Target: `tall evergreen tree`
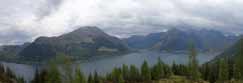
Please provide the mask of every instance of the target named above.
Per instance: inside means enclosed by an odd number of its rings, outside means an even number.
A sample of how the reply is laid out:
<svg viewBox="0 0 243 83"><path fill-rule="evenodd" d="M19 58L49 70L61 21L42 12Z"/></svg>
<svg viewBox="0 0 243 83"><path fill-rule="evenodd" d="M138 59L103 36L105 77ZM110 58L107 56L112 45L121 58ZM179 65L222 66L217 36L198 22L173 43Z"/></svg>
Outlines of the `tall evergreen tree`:
<svg viewBox="0 0 243 83"><path fill-rule="evenodd" d="M51 65L48 71L47 76L47 83L61 83L61 80L62 82L60 75L61 77L61 75L56 65L57 64L51 64Z"/></svg>
<svg viewBox="0 0 243 83"><path fill-rule="evenodd" d="M88 81L88 83L95 83L94 79L93 78L92 74L89 74Z"/></svg>
<svg viewBox="0 0 243 83"><path fill-rule="evenodd" d="M124 80L123 76L122 72L123 73L121 69L119 68L114 68L112 72L112 76L111 74L112 78L112 81L115 83L122 82L120 81Z"/></svg>
<svg viewBox="0 0 243 83"><path fill-rule="evenodd" d="M97 72L98 71L95 71L94 76L94 82L96 83L100 83L101 81L101 80Z"/></svg>
<svg viewBox="0 0 243 83"><path fill-rule="evenodd" d="M239 67L238 69L238 65L234 64L233 65L233 78L237 80L239 80L242 76L241 72L239 71L241 71Z"/></svg>
<svg viewBox="0 0 243 83"><path fill-rule="evenodd" d="M192 80L196 81L200 79L200 74L198 64L198 60L196 59L197 55L196 49L193 44L190 45L189 54L189 70L190 74L189 72L189 78Z"/></svg>
<svg viewBox="0 0 243 83"><path fill-rule="evenodd" d="M166 78L170 78L168 77L172 76L173 73L171 68L168 64L164 64L164 71L165 75L163 76Z"/></svg>
<svg viewBox="0 0 243 83"><path fill-rule="evenodd" d="M130 72L129 79L135 81L133 80L138 81L140 79L140 75L139 70L135 65L131 65L130 68Z"/></svg>
<svg viewBox="0 0 243 83"><path fill-rule="evenodd" d="M121 73L118 77L118 79L116 83L125 83L125 81Z"/></svg>
<svg viewBox="0 0 243 83"><path fill-rule="evenodd" d="M79 67L76 69L75 76L75 78L73 83L87 83L85 76L84 76Z"/></svg>
<svg viewBox="0 0 243 83"><path fill-rule="evenodd" d="M219 68L218 72L219 70L218 77L218 81L219 83L223 83L225 81L229 80L229 72L228 65L224 59L221 59L219 62Z"/></svg>
<svg viewBox="0 0 243 83"><path fill-rule="evenodd" d="M243 57L243 39L238 40L240 41L239 48L238 46L237 52L235 56L236 56L234 62L235 60L235 63L233 67L234 67L234 77L235 79L239 79L243 80L243 59L242 61Z"/></svg>
<svg viewBox="0 0 243 83"><path fill-rule="evenodd" d="M18 78L17 81L17 83L25 83L27 82L23 79L25 78Z"/></svg>
<svg viewBox="0 0 243 83"><path fill-rule="evenodd" d="M0 74L4 74L5 72L5 68L3 64L0 64Z"/></svg>
<svg viewBox="0 0 243 83"><path fill-rule="evenodd" d="M176 61L173 61L172 66L172 70L173 74L177 75L178 74L177 65L175 62Z"/></svg>
<svg viewBox="0 0 243 83"><path fill-rule="evenodd" d="M154 80L158 80L164 77L165 77L164 64L161 60L159 57L158 60L157 65L156 63L152 69L151 73L153 81Z"/></svg>
<svg viewBox="0 0 243 83"><path fill-rule="evenodd" d="M14 73L12 72L10 68L6 67L5 73L7 74L5 75L11 78L16 79L16 77Z"/></svg>
<svg viewBox="0 0 243 83"><path fill-rule="evenodd" d="M41 83L41 81L39 71L40 70L36 69L34 77L32 81L30 82L33 83Z"/></svg>
<svg viewBox="0 0 243 83"><path fill-rule="evenodd" d="M123 64L122 69L122 75L125 80L128 80L129 78L129 69L127 65Z"/></svg>
<svg viewBox="0 0 243 83"><path fill-rule="evenodd" d="M40 78L39 83L49 83L47 82L49 78L48 77L48 71L46 69L42 69L44 70L41 70L39 78Z"/></svg>
<svg viewBox="0 0 243 83"><path fill-rule="evenodd" d="M144 61L144 62L141 67L141 75L143 80L146 81L150 81L151 79L151 72L147 62L148 61Z"/></svg>
<svg viewBox="0 0 243 83"><path fill-rule="evenodd" d="M207 64L202 65L201 69L202 77L203 79L208 81L210 78L210 74L211 76L210 71L209 63L205 63Z"/></svg>

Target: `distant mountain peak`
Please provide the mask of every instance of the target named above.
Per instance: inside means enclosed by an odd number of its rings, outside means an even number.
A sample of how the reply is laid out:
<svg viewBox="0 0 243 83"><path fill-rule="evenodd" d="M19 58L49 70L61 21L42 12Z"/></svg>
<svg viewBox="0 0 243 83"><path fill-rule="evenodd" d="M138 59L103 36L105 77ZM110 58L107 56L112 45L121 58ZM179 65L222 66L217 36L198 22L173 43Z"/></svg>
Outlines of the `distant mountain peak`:
<svg viewBox="0 0 243 83"><path fill-rule="evenodd" d="M84 26L86 27L81 27L69 33L54 37L40 37L35 40L35 41L25 48L19 53L17 54L19 55L21 60L41 61L47 61L47 60L56 56L60 53L71 56L75 59L79 60L80 59L84 59L96 56L108 55L121 54L125 53L129 51L128 47L119 39L115 37L109 35L97 27L93 26Z"/></svg>
<svg viewBox="0 0 243 83"><path fill-rule="evenodd" d="M104 32L102 30L95 26L84 26L80 27L72 32L80 32L78 31L85 32L83 31L90 32Z"/></svg>
<svg viewBox="0 0 243 83"><path fill-rule="evenodd" d="M61 36L75 36L79 38L88 37L94 37L107 36L107 34L103 31L97 27L95 26L85 26L81 27L67 34Z"/></svg>

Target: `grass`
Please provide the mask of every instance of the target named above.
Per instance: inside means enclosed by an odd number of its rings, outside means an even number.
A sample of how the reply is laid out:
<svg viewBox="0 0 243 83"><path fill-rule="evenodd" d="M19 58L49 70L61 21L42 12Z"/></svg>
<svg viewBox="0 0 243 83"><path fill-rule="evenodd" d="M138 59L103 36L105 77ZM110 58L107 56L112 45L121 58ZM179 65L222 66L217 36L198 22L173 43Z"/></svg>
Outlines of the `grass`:
<svg viewBox="0 0 243 83"><path fill-rule="evenodd" d="M171 78L167 79L162 79L158 81L154 81L153 83L208 83L210 82L203 81L201 80L196 82L189 80L185 77L181 76L172 76Z"/></svg>

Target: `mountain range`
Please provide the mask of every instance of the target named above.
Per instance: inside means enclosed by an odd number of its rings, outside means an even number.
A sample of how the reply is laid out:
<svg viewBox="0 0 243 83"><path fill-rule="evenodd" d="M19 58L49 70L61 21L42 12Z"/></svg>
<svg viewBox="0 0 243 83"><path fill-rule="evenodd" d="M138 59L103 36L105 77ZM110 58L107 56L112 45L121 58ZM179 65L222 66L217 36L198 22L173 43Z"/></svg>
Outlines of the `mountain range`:
<svg viewBox="0 0 243 83"><path fill-rule="evenodd" d="M52 37L41 37L37 38L34 42L31 43L26 46L21 46L23 45L10 47L5 46L4 48L10 49L10 51L12 47L14 51L12 52L14 56L18 57L18 60L22 61L26 61L41 62L47 61L52 58L57 56L58 55L67 55L74 59L76 59L80 60L89 58L95 56L101 56L112 55L116 54L116 55L125 53L129 51L129 50L126 44L122 42L123 41L118 38L114 37L107 34L98 28L96 27L90 26L86 26L88 27L82 27L69 33L61 35L62 36ZM0 52L4 54L4 50ZM6 55L10 55L7 52Z"/></svg>
<svg viewBox="0 0 243 83"><path fill-rule="evenodd" d="M183 30L175 28L169 30L164 32L154 33L144 36L135 35L128 38L119 39L119 38L109 35L97 27L93 26L85 26L68 33L59 36L49 37L40 37L30 43L26 43L22 45L8 45L0 47L0 56L1 56L0 60L21 62L25 61L30 62L45 62L59 55L66 55L70 57L75 60L84 60L89 59L93 57L101 57L106 56L119 55L131 52L134 49L138 50L142 49L146 49L158 51L167 51L171 52L182 51L187 51L189 42L194 43L197 49L201 51L222 51L229 47L237 41L239 37L232 35L226 35L220 31L201 29L203 30L192 30L194 29L187 30Z"/></svg>
<svg viewBox="0 0 243 83"><path fill-rule="evenodd" d="M182 30L175 28L171 29L167 30L169 31L157 33L152 33L148 35L144 36L138 36L136 35L129 38L124 39L124 40L131 48L138 49L145 49L149 48L153 50L164 51L173 51L171 52L178 51L186 51L188 48L189 43L191 43L195 44L196 48L201 51L222 51L233 44L238 40L238 37L234 35L227 35L219 31L213 30L201 29L203 30L192 30L194 29L186 30Z"/></svg>

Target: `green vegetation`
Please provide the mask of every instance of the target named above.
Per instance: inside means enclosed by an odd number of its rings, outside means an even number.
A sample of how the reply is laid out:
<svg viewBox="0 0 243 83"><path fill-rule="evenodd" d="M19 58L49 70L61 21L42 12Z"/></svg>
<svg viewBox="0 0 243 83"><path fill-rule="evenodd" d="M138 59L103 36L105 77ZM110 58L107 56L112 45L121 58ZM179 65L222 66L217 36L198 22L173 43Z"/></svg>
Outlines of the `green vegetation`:
<svg viewBox="0 0 243 83"><path fill-rule="evenodd" d="M196 58L197 54L197 53L195 48L192 44L189 50L190 54L189 57L189 62L188 66L189 72L188 78L194 81L198 81L200 78L200 74L198 64L198 62Z"/></svg>
<svg viewBox="0 0 243 83"><path fill-rule="evenodd" d="M1 64L0 65L0 83L17 83L15 82L20 83L24 83L26 82L22 79L24 78L17 78L9 68L3 66L5 65Z"/></svg>

